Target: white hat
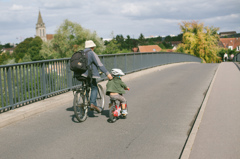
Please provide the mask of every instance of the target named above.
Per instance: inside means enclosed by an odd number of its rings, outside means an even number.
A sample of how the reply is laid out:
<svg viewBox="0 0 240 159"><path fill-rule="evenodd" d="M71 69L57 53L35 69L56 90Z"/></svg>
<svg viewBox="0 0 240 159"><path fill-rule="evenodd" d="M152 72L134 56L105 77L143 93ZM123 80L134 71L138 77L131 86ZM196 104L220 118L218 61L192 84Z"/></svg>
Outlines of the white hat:
<svg viewBox="0 0 240 159"><path fill-rule="evenodd" d="M85 42L85 48L89 48L96 47L96 45L92 40L88 40L86 41Z"/></svg>

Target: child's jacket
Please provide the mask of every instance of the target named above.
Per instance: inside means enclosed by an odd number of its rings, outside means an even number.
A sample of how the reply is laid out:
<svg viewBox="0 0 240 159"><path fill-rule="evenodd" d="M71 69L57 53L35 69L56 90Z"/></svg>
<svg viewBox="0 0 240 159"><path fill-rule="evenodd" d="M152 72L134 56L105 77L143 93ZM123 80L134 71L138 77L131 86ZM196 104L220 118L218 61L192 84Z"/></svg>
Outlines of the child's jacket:
<svg viewBox="0 0 240 159"><path fill-rule="evenodd" d="M125 90L127 87L127 86L120 78L116 77L115 76L112 80L108 81L108 82L106 86L107 87L106 90L106 95L110 95L108 94L113 93L125 94Z"/></svg>

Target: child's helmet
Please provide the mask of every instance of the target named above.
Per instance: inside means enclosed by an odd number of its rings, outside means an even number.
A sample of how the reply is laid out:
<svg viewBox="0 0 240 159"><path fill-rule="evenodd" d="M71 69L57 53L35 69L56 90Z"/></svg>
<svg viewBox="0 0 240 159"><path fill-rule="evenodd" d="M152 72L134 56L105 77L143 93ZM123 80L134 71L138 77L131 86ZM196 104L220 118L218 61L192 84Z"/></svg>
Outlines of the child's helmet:
<svg viewBox="0 0 240 159"><path fill-rule="evenodd" d="M120 69L115 68L111 70L111 74L115 76L120 76L118 75L122 76L125 75L121 69Z"/></svg>

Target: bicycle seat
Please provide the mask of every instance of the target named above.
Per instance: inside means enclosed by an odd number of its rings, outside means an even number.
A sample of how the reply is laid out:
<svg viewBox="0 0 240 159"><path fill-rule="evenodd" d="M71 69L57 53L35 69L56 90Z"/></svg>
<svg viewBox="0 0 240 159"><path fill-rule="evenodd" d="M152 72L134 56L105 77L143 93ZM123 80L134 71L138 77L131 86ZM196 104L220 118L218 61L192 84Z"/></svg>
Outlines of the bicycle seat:
<svg viewBox="0 0 240 159"><path fill-rule="evenodd" d="M79 81L86 81L88 79L86 77L80 76L75 76L75 78Z"/></svg>

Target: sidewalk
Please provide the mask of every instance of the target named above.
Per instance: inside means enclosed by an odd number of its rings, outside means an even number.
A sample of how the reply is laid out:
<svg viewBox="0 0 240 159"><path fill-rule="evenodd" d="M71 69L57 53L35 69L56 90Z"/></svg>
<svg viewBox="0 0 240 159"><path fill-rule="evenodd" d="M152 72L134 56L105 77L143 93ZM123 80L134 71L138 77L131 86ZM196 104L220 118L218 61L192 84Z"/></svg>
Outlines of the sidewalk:
<svg viewBox="0 0 240 159"><path fill-rule="evenodd" d="M194 143L193 143L189 158L191 159L240 159L240 71L234 63L230 62L221 63L215 76L216 76L213 82L209 92L210 94L206 102L206 105L204 109L204 113L198 126L196 132ZM185 154L184 158L188 158Z"/></svg>

